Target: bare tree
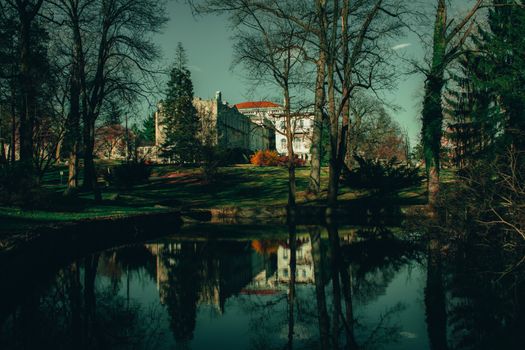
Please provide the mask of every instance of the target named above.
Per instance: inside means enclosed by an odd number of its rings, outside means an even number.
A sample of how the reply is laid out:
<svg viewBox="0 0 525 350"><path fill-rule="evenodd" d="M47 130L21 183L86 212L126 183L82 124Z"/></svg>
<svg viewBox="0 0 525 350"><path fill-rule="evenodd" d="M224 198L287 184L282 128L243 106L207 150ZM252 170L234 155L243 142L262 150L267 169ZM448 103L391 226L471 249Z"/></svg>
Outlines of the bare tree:
<svg viewBox="0 0 525 350"><path fill-rule="evenodd" d="M36 117L35 112L36 108L35 103L35 99L37 94L36 87L33 83L33 76L34 72L32 63L34 47L32 31L34 30L35 20L42 7L44 0L4 0L0 2L0 10L5 11L9 8L16 13L18 25L19 63L19 83L20 95L19 118L20 159L28 168L25 173L32 183L33 149L33 129Z"/></svg>
<svg viewBox="0 0 525 350"><path fill-rule="evenodd" d="M52 0L52 4L60 13L60 21L70 29L70 69L71 73L70 98L70 110L68 122L69 179L68 184L69 190L77 187L79 141L82 136L84 163L84 178L83 187L88 190L93 190L96 198L100 199L93 155L96 122L107 100L118 96L121 101L130 101L134 95L146 96L157 71L151 68L151 64L159 55L159 50L150 39L150 35L159 31L167 19L164 14L165 1L113 0ZM82 120L82 135L80 135L80 120Z"/></svg>
<svg viewBox="0 0 525 350"><path fill-rule="evenodd" d="M289 23L291 28L295 28L295 34L312 46L316 64L315 100L316 111L310 192L319 193L319 157L320 133L325 104L330 127L330 169L328 193L328 207L336 206L339 184L339 180L346 153L346 146L350 120L350 105L353 94L360 89L372 89L376 91L385 87L390 87L394 76L389 59L389 41L399 35L404 27L404 17L411 12L406 2L398 0L369 0L352 3L347 0L320 0L313 3L303 1L299 7L295 1L292 6L287 2L272 0L239 0L221 1L211 0L207 2L217 10L228 11L235 11L242 5L256 11L267 13L269 18L273 17Z"/></svg>
<svg viewBox="0 0 525 350"><path fill-rule="evenodd" d="M282 93L284 104L284 132L287 142L289 181L288 188L288 209L293 212L296 202L295 156L293 144L295 127L294 118L295 111L292 113L293 88L300 84L303 70L305 41L295 23L283 18L273 16L249 0L231 0L223 2L214 0L208 2L206 7L202 7L200 11L227 11L231 16L232 21L237 30L235 49L235 64L243 64L247 69L251 78L256 81L277 86ZM290 2L283 2L279 5L292 11L294 4ZM275 127L276 132L282 131Z"/></svg>
<svg viewBox="0 0 525 350"><path fill-rule="evenodd" d="M69 111L67 121L67 133L65 141L65 147L68 154L68 177L66 194L70 194L75 191L78 185L78 168L79 162L78 155L80 150L81 140L81 134L80 125L82 110L82 106L87 106L86 95L81 93L86 90L85 51L84 46L85 32L87 29L83 26L87 26L94 21L94 12L95 0L49 0L50 5L50 9L56 17L52 20L59 23L62 29L67 28L69 37L65 49L65 55L69 56L68 62L70 67L69 82Z"/></svg>

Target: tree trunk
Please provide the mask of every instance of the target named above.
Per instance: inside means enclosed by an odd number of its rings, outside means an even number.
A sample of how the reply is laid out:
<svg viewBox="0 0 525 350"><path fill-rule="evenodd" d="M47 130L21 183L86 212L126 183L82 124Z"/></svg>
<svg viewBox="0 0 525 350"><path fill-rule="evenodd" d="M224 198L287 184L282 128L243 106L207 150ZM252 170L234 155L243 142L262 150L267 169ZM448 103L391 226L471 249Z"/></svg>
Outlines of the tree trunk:
<svg viewBox="0 0 525 350"><path fill-rule="evenodd" d="M96 170L95 168L93 150L94 152L94 134L95 122L87 115L84 119L84 126L83 135L84 145L83 149L84 157L84 170L83 189L89 191L93 191L95 199L95 201L101 201L101 195L100 191L98 187Z"/></svg>
<svg viewBox="0 0 525 350"><path fill-rule="evenodd" d="M13 101L12 106L11 135L10 153L9 158L10 156L10 161L13 165L16 160L16 128L17 130L16 123L16 109L14 101ZM12 97L13 99L16 97Z"/></svg>
<svg viewBox="0 0 525 350"><path fill-rule="evenodd" d="M74 45L72 57L73 57L71 77L70 100L70 108L68 128L68 151L69 155L68 180L68 184L66 194L74 192L78 186L78 167L79 163L78 156L81 134L80 133L80 121L81 117L80 106L80 98L82 87L83 63L83 57L82 44L78 18L75 11L72 18L73 30L73 35Z"/></svg>
<svg viewBox="0 0 525 350"><path fill-rule="evenodd" d="M328 65L328 100L330 120L330 150L329 173L327 204L328 204L326 215L331 216L337 203L337 198L339 182L339 172L337 168L337 155L338 145L339 123L339 119L336 111L334 71L334 63L332 58L332 62Z"/></svg>
<svg viewBox="0 0 525 350"><path fill-rule="evenodd" d="M445 0L438 0L438 6L434 31L432 64L430 73L427 77L422 115L422 137L426 169L428 181L428 190L429 204L434 207L439 192L440 156L442 132L443 115L442 98L442 92L444 85L444 68L446 64L445 59L447 43L446 34L447 12Z"/></svg>
<svg viewBox="0 0 525 350"><path fill-rule="evenodd" d="M31 25L31 21L24 9L19 9L20 31L20 79L21 97L19 129L20 151L20 160L27 169L26 176L32 180L33 154L33 136L34 114L30 111L34 106L34 96L31 78L31 40L30 35Z"/></svg>
<svg viewBox="0 0 525 350"><path fill-rule="evenodd" d="M288 205L289 215L293 217L295 212L296 200L296 186L295 163L295 157L293 145L294 134L292 125L292 121L289 91L287 87L284 90L286 128L287 147L288 153L288 172L289 176L288 187Z"/></svg>
<svg viewBox="0 0 525 350"><path fill-rule="evenodd" d="M308 189L309 193L317 197L321 191L321 166L322 144L323 118L323 112L325 101L325 88L324 88L326 64L326 56L325 51L321 50L319 59L317 63L317 75L315 93L315 111L313 125L312 135L311 158L310 162L311 166Z"/></svg>

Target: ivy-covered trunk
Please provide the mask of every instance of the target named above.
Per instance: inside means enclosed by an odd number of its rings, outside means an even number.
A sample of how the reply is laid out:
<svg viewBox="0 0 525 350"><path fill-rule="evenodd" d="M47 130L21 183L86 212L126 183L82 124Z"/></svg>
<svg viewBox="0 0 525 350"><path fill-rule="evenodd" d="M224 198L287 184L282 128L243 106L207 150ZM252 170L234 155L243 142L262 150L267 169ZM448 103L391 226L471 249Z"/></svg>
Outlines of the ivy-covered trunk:
<svg viewBox="0 0 525 350"><path fill-rule="evenodd" d="M432 59L432 64L427 79L423 104L422 119L422 137L426 170L428 182L428 193L429 203L431 206L435 205L439 191L440 183L440 155L442 132L443 115L442 100L442 91L444 86L445 62L446 57L447 41L446 34L447 12L445 0L438 0L438 6L434 31Z"/></svg>

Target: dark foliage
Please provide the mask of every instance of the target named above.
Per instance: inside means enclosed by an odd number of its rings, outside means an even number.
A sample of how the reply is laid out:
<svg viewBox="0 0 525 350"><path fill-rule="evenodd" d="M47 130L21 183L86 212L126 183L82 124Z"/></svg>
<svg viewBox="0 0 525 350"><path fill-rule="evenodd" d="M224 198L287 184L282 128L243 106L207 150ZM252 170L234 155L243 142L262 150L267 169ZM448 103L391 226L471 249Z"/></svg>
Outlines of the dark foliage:
<svg viewBox="0 0 525 350"><path fill-rule="evenodd" d="M130 188L136 185L144 182L148 180L151 174L151 167L146 164L142 162L130 162L128 163L124 163L109 169L105 176L105 178L110 184L120 188Z"/></svg>
<svg viewBox="0 0 525 350"><path fill-rule="evenodd" d="M355 159L360 166L352 170L346 168L343 174L343 183L354 188L368 189L373 190L380 194L386 194L393 193L402 189L420 185L423 178L420 174L419 168L404 164L395 158L385 162L380 160L366 159L355 155Z"/></svg>
<svg viewBox="0 0 525 350"><path fill-rule="evenodd" d="M227 151L223 160L222 161L222 165L245 164L249 164L250 162L250 158L253 154L253 152L252 151L240 148L234 148L227 150Z"/></svg>

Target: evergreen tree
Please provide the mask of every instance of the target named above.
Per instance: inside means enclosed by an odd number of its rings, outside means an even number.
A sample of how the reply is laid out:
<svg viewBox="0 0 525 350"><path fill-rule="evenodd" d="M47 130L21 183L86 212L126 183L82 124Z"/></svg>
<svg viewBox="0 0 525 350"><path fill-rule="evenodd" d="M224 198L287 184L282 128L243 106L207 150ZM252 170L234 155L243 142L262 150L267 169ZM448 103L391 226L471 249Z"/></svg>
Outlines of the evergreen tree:
<svg viewBox="0 0 525 350"><path fill-rule="evenodd" d="M448 105L452 108L448 114L452 117L451 138L455 141L458 148L458 164L465 165L465 159L476 159L489 151L495 151L498 144L513 144L519 149L524 150L525 117L522 112L525 108L525 93L523 89L525 85L525 39L522 34L525 30L525 9L517 5L517 1L501 0L494 0L488 16L488 26L478 28L478 34L472 37L473 49L461 57L459 73L452 76L456 84L449 89Z"/></svg>
<svg viewBox="0 0 525 350"><path fill-rule="evenodd" d="M190 73L186 65L187 61L186 55L184 49L179 42L176 53L176 62L171 72L167 90L166 98L163 104L163 112L164 120L162 121L165 132L165 139L161 147L163 156L182 163L191 163L197 161L199 153L200 145L198 137L200 130L200 122L197 115L197 112L193 104L193 86Z"/></svg>
<svg viewBox="0 0 525 350"><path fill-rule="evenodd" d="M497 101L505 115L505 130L506 141L513 144L521 151L525 150L525 116L523 112L525 108L525 54L525 38L523 34L525 30L525 8L521 5L521 1L511 0L493 0L494 6L489 12L489 22L490 32L480 32L485 42L485 72L492 72L488 81L488 88L496 92L498 96Z"/></svg>
<svg viewBox="0 0 525 350"><path fill-rule="evenodd" d="M449 119L447 133L448 138L453 142L454 152L453 159L456 166L463 168L467 166L473 161L489 154L494 150L494 146L502 121L500 110L496 105L497 96L493 90L488 87L486 83L492 74L484 69L484 56L475 50L466 54L459 61L459 69L457 73L451 75L452 85L447 89L446 104L446 112Z"/></svg>
<svg viewBox="0 0 525 350"><path fill-rule="evenodd" d="M151 114L143 121L138 133L142 140L148 142L154 142L155 140L155 118L154 114Z"/></svg>

